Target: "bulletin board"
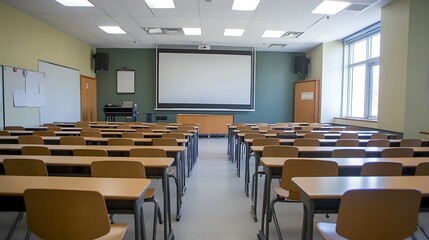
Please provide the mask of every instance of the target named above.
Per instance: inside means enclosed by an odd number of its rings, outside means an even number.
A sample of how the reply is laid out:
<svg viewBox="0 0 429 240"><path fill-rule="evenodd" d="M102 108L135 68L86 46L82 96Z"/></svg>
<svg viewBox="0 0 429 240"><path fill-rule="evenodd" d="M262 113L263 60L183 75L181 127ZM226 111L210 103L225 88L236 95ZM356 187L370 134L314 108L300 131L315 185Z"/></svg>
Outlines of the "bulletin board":
<svg viewBox="0 0 429 240"><path fill-rule="evenodd" d="M125 69L117 70L117 93L135 93L135 71L124 68Z"/></svg>

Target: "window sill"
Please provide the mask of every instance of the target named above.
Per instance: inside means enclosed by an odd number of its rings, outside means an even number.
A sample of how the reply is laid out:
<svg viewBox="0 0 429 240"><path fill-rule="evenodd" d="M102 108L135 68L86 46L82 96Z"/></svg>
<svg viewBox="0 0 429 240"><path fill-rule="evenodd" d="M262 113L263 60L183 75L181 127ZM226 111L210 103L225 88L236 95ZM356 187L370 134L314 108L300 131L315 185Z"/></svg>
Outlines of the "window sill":
<svg viewBox="0 0 429 240"><path fill-rule="evenodd" d="M353 121L362 122L374 123L374 124L378 123L378 120L376 119L357 118L349 117L334 117L334 121L337 120Z"/></svg>

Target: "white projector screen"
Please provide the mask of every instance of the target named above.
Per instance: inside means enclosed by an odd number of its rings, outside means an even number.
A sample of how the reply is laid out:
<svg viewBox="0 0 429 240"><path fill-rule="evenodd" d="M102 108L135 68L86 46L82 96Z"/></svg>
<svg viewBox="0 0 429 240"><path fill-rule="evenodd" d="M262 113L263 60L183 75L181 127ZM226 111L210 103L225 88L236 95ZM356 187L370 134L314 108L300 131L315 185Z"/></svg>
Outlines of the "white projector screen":
<svg viewBox="0 0 429 240"><path fill-rule="evenodd" d="M190 110L239 110L250 111L254 110L254 103L253 56L252 51L198 50L170 49L158 49L157 80L157 110L183 109Z"/></svg>

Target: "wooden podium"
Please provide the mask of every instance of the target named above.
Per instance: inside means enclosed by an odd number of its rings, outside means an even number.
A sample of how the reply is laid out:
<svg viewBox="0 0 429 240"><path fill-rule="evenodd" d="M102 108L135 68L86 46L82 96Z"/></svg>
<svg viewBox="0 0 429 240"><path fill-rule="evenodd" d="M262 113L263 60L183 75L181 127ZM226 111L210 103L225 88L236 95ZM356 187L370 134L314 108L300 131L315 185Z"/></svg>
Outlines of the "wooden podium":
<svg viewBox="0 0 429 240"><path fill-rule="evenodd" d="M227 124L233 124L233 115L231 114L226 115L216 114L177 114L176 117L176 123L190 123L199 124L199 134L207 135L214 134L220 134L227 135L228 131Z"/></svg>

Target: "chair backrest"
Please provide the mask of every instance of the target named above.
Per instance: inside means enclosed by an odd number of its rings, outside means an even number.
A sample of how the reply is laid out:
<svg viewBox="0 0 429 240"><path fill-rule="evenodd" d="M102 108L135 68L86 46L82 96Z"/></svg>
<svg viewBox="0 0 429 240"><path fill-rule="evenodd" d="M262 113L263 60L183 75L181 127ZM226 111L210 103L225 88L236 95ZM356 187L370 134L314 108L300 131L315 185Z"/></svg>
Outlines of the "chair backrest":
<svg viewBox="0 0 429 240"><path fill-rule="evenodd" d="M309 138L297 138L296 140L295 138L293 145L296 146L320 146L320 142L319 139Z"/></svg>
<svg viewBox="0 0 429 240"><path fill-rule="evenodd" d="M190 130L182 129L178 129L174 130L170 130L170 134L174 134L178 133L185 134L189 134L190 132Z"/></svg>
<svg viewBox="0 0 429 240"><path fill-rule="evenodd" d="M281 133L277 133L277 137L279 138L288 139L293 139L297 138L297 133L295 132L284 132L284 131Z"/></svg>
<svg viewBox="0 0 429 240"><path fill-rule="evenodd" d="M61 127L57 126L48 126L47 129L47 131L51 131L55 132L56 131L62 131Z"/></svg>
<svg viewBox="0 0 429 240"><path fill-rule="evenodd" d="M61 190L55 189L28 189L24 191L24 199L27 217L27 224L32 233L43 239L61 239L65 240L86 239L95 239L107 234L110 230L110 226L104 198L100 193L93 191Z"/></svg>
<svg viewBox="0 0 429 240"><path fill-rule="evenodd" d="M22 135L18 136L18 143L21 144L44 144L43 138L41 136L29 135Z"/></svg>
<svg viewBox="0 0 429 240"><path fill-rule="evenodd" d="M325 135L322 133L305 133L304 138L317 139L325 139Z"/></svg>
<svg viewBox="0 0 429 240"><path fill-rule="evenodd" d="M90 124L87 122L76 122L74 126L79 128L86 127L90 127Z"/></svg>
<svg viewBox="0 0 429 240"><path fill-rule="evenodd" d="M185 134L181 133L164 133L162 136L162 138L171 138L180 139L184 139L186 138Z"/></svg>
<svg viewBox="0 0 429 240"><path fill-rule="evenodd" d="M122 132L122 137L125 138L144 138L144 135L142 133L138 132L124 132L123 134Z"/></svg>
<svg viewBox="0 0 429 240"><path fill-rule="evenodd" d="M4 159L3 164L5 172L6 175L27 176L48 176L47 168L45 163L41 160L37 159Z"/></svg>
<svg viewBox="0 0 429 240"><path fill-rule="evenodd" d="M267 134L277 134L275 135L285 133L285 131L283 130L277 130L269 129L268 131L267 129Z"/></svg>
<svg viewBox="0 0 429 240"><path fill-rule="evenodd" d="M366 153L364 149L334 149L331 154L331 157L336 158L352 158L356 157L357 158L364 158Z"/></svg>
<svg viewBox="0 0 429 240"><path fill-rule="evenodd" d="M339 168L337 163L333 161L318 160L302 159L289 159L284 162L280 184L281 187L289 192L288 198L292 200L300 200L300 191L296 185L292 183L291 179L294 177L307 177L330 176L338 176L338 170Z"/></svg>
<svg viewBox="0 0 429 240"><path fill-rule="evenodd" d="M153 132L152 129L148 128L137 128L136 131L136 133L152 133Z"/></svg>
<svg viewBox="0 0 429 240"><path fill-rule="evenodd" d="M360 127L358 126L347 126L343 129L346 131L359 131L360 129Z"/></svg>
<svg viewBox="0 0 429 240"><path fill-rule="evenodd" d="M336 142L335 146L346 147L359 147L360 142L359 141L358 139L338 139Z"/></svg>
<svg viewBox="0 0 429 240"><path fill-rule="evenodd" d="M0 131L0 136L10 136L10 135L9 131L5 130L4 131Z"/></svg>
<svg viewBox="0 0 429 240"><path fill-rule="evenodd" d="M265 135L263 134L261 134L258 132L254 133L245 133L244 138L245 139L250 139L261 138L265 138Z"/></svg>
<svg viewBox="0 0 429 240"><path fill-rule="evenodd" d="M103 149L74 149L73 151L73 155L76 156L94 156L107 157L108 155L107 151Z"/></svg>
<svg viewBox="0 0 429 240"><path fill-rule="evenodd" d="M91 177L99 177L120 178L146 178L145 167L141 162L133 161L119 160L121 161L93 161L91 164Z"/></svg>
<svg viewBox="0 0 429 240"><path fill-rule="evenodd" d="M132 139L126 138L109 138L108 141L108 145L118 145L127 146L131 146L135 145L135 143Z"/></svg>
<svg viewBox="0 0 429 240"><path fill-rule="evenodd" d="M85 137L102 137L101 132L99 131L87 130L83 130L80 132L80 136Z"/></svg>
<svg viewBox="0 0 429 240"><path fill-rule="evenodd" d="M359 137L357 133L341 133L340 135L340 139L358 139Z"/></svg>
<svg viewBox="0 0 429 240"><path fill-rule="evenodd" d="M156 124L158 125L149 125L149 129L166 129L167 127L167 125L164 125L160 124L162 125Z"/></svg>
<svg viewBox="0 0 429 240"><path fill-rule="evenodd" d="M130 150L129 155L131 157L167 157L166 151L162 149L152 148L134 148Z"/></svg>
<svg viewBox="0 0 429 240"><path fill-rule="evenodd" d="M421 147L422 143L421 139L402 139L400 142L400 147Z"/></svg>
<svg viewBox="0 0 429 240"><path fill-rule="evenodd" d="M411 148L404 148L398 147L400 148L389 148L383 149L381 153L381 157L391 158L400 157L413 157L414 155L414 150Z"/></svg>
<svg viewBox="0 0 429 240"><path fill-rule="evenodd" d="M389 147L390 145L390 141L386 139L372 139L368 140L368 141L366 146L369 147Z"/></svg>
<svg viewBox="0 0 429 240"><path fill-rule="evenodd" d="M415 171L415 175L421 176L425 175L429 175L429 162L423 162L418 164Z"/></svg>
<svg viewBox="0 0 429 240"><path fill-rule="evenodd" d="M355 189L345 192L341 199L337 221L336 231L340 235L348 239L363 239L368 240L391 239L404 239L412 235L416 228L417 221L421 198L421 194L418 190L412 189Z"/></svg>
<svg viewBox="0 0 429 240"><path fill-rule="evenodd" d="M4 129L7 130L16 130L23 131L26 129L22 126L5 126Z"/></svg>
<svg viewBox="0 0 429 240"><path fill-rule="evenodd" d="M255 138L253 141L252 145L255 146L259 146L276 145L280 145L280 140L277 138Z"/></svg>
<svg viewBox="0 0 429 240"><path fill-rule="evenodd" d="M270 145L268 146L264 146L262 154L263 157L298 157L299 155L299 150L297 147L280 145Z"/></svg>
<svg viewBox="0 0 429 240"><path fill-rule="evenodd" d="M155 146L178 146L178 142L177 139L173 138L156 138L152 139L152 145Z"/></svg>
<svg viewBox="0 0 429 240"><path fill-rule="evenodd" d="M48 147L44 146L23 146L21 149L21 154L24 155L51 155L50 149Z"/></svg>
<svg viewBox="0 0 429 240"><path fill-rule="evenodd" d="M63 136L61 137L60 138L60 145L86 145L86 142L84 137L80 136Z"/></svg>
<svg viewBox="0 0 429 240"><path fill-rule="evenodd" d="M373 133L370 138L373 139L388 139L388 135L387 134L379 133Z"/></svg>
<svg viewBox="0 0 429 240"><path fill-rule="evenodd" d="M33 135L38 136L56 136L55 132L53 131L33 131Z"/></svg>
<svg viewBox="0 0 429 240"><path fill-rule="evenodd" d="M402 163L398 162L365 162L362 166L360 175L363 176L398 176L402 175L402 167L403 169Z"/></svg>
<svg viewBox="0 0 429 240"><path fill-rule="evenodd" d="M179 130L194 130L194 126L192 125L180 125L176 128Z"/></svg>

